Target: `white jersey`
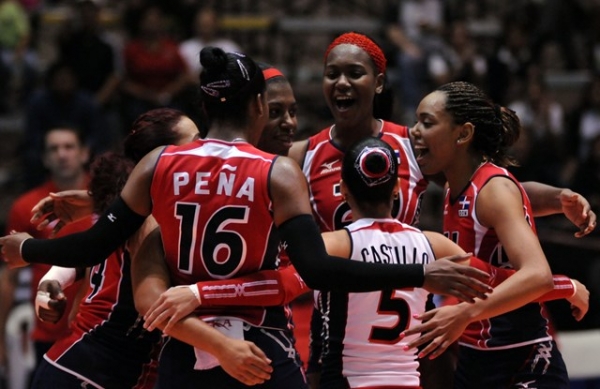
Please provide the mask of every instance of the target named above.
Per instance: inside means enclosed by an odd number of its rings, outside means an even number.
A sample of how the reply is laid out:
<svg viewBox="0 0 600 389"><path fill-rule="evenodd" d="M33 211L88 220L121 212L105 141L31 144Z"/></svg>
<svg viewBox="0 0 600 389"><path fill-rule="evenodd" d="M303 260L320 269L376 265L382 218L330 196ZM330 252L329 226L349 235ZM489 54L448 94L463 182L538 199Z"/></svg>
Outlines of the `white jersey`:
<svg viewBox="0 0 600 389"><path fill-rule="evenodd" d="M348 382L351 388L382 386L419 386L417 350L404 351L403 346L417 336L406 337L400 344L400 334L406 329L419 323L412 314L424 312L428 292L420 288L412 288L362 293L316 292L316 303L323 317L323 343L321 389L340 387L344 382ZM430 243L420 230L393 219L361 219L346 227L351 239L351 259L366 262L398 264L427 264L435 259Z"/></svg>

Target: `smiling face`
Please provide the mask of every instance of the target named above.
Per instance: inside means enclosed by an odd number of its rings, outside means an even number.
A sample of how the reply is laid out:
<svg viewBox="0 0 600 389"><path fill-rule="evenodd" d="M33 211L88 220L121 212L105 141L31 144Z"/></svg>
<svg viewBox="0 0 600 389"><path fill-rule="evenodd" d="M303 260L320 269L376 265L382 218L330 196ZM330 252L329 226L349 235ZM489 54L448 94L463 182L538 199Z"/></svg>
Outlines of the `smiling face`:
<svg viewBox="0 0 600 389"><path fill-rule="evenodd" d="M270 153L281 155L287 155L293 141L293 137L297 129L297 104L290 84L283 78L267 81L266 95L268 106L268 121L262 132L257 148Z"/></svg>
<svg viewBox="0 0 600 389"><path fill-rule="evenodd" d="M455 124L452 117L445 109L446 99L446 94L442 92L436 91L426 96L420 103L417 109L417 122L411 129L411 134L413 138L416 159L424 175L433 175L444 171L447 165L455 159L457 142L461 142L460 137L461 126Z"/></svg>
<svg viewBox="0 0 600 389"><path fill-rule="evenodd" d="M325 65L323 81L323 92L337 127L356 125L371 119L373 115L373 100L376 93L380 93L383 89L384 74L377 74L374 64L368 53L359 47L351 44L340 44L332 49L328 54Z"/></svg>

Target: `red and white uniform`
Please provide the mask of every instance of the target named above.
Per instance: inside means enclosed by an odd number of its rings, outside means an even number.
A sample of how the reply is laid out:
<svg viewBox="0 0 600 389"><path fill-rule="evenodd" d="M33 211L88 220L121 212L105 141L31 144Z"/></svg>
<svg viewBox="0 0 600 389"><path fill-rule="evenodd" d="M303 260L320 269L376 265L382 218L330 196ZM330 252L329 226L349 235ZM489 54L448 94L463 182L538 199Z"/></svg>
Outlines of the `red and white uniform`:
<svg viewBox="0 0 600 389"><path fill-rule="evenodd" d="M531 226L534 233L536 232L531 204L524 189L508 171L491 163L485 163L476 170L469 184L457 199L453 200L449 198L449 190L446 191L444 213L444 234L466 251L496 267L512 268L495 231L480 224L476 214L477 210L476 206L478 193L488 182L491 178L500 176L513 181L520 189L523 201L523 216ZM530 303L520 308L493 318L472 323L467 328L461 337L459 343L464 346L485 350L490 349L504 349L517 347L550 340L549 325L543 306L539 303Z"/></svg>
<svg viewBox="0 0 600 389"><path fill-rule="evenodd" d="M90 268L89 286L80 304L78 313L71 325L71 334L56 341L44 357L50 364L87 382L93 387L110 389L154 389L157 373L158 355L161 337L159 331L147 332L143 327L143 321L135 309L131 281L129 252L119 249L103 262Z"/></svg>
<svg viewBox="0 0 600 389"><path fill-rule="evenodd" d="M309 182L311 201L314 214L321 231L332 231L342 228L351 222L352 218L349 206L342 198L340 188L341 171L344 152L333 141L332 134L333 126L323 130L309 138L307 151L302 166L303 171ZM394 202L393 216L402 222L412 225L417 225L420 216L422 196L427 186L427 181L422 174L414 156L409 135L409 128L382 120L382 127L379 137L394 149L399 159L398 174L400 181L400 188L399 199Z"/></svg>
<svg viewBox="0 0 600 389"><path fill-rule="evenodd" d="M424 310L428 292L420 288L412 288L362 293L321 292L317 301L324 319L321 388L325 389L345 387L343 383L347 381L351 388L387 387L408 388L420 386L416 350L403 351L404 344L417 336L406 337L401 344L400 333L406 329L420 323L411 315ZM398 264L426 264L436 260L431 246L425 235L420 230L393 219L361 219L346 227L351 239L352 250L350 259L364 262Z"/></svg>
<svg viewBox="0 0 600 389"><path fill-rule="evenodd" d="M153 214L161 228L167 263L175 285L190 284L205 280L216 280L232 278L262 270L272 270L278 267L278 254L279 238L273 223L269 190L269 177L275 156L261 151L246 142L226 142L214 140L199 140L185 146L168 146L162 153L156 165L151 191L153 202L160 205L154 207ZM242 307L206 308L202 310L202 317L227 316L239 318L253 325L281 329L290 328L283 306L267 307Z"/></svg>

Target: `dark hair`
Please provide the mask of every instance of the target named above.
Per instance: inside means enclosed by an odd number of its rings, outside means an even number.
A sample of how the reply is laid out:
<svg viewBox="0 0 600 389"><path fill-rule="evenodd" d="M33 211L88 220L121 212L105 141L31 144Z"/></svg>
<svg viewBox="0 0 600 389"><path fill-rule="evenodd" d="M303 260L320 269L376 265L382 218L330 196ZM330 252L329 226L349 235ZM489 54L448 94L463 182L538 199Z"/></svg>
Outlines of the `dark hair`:
<svg viewBox="0 0 600 389"><path fill-rule="evenodd" d="M517 166L516 160L508 154L508 148L516 142L520 134L521 127L520 121L515 112L507 108L497 105L477 87L467 82L457 81L440 86L437 90L446 94L445 110L451 115L456 124L463 124L469 122L475 126L474 136L472 147L479 151L490 161L500 166Z"/></svg>
<svg viewBox="0 0 600 389"><path fill-rule="evenodd" d="M170 108L158 108L146 112L139 116L134 122L131 130L124 141L124 155L137 163L144 156L157 147L164 145L174 144L178 137L177 133L172 130L176 124L185 114L178 110Z"/></svg>
<svg viewBox="0 0 600 389"><path fill-rule="evenodd" d="M91 174L91 179L89 184L88 193L92 196L94 207L94 211L99 214L103 213L116 198L121 191L135 165L131 159L123 155L112 152L106 152L95 158L90 168Z"/></svg>
<svg viewBox="0 0 600 389"><path fill-rule="evenodd" d="M57 131L65 131L72 132L76 137L78 141L80 146L84 146L86 144L86 140L82 131L78 128L68 123L61 125L56 125L44 130L43 137L43 149L45 150L47 146L47 137L50 132Z"/></svg>
<svg viewBox="0 0 600 389"><path fill-rule="evenodd" d="M121 191L134 167L142 157L159 146L174 144L179 135L172 129L185 114L179 110L168 108L159 108L146 112L138 117L133 124L131 131L124 141L124 154L119 154L112 152L105 153L97 157L91 165L91 178L89 186L89 192L93 199L95 212L101 213L108 207Z"/></svg>
<svg viewBox="0 0 600 389"><path fill-rule="evenodd" d="M341 176L354 198L360 202L365 202L369 204L376 204L389 202L398 177L398 158L390 145L378 138L374 137L367 137L353 144L344 155Z"/></svg>
<svg viewBox="0 0 600 389"><path fill-rule="evenodd" d="M234 53L225 53L222 49L214 47L204 47L200 53L200 60L203 70L200 76L200 94L204 109L210 121L221 121L232 122L237 125L245 125L247 120L247 112L245 108L253 97L265 91L265 81L262 72L252 59L242 54Z"/></svg>

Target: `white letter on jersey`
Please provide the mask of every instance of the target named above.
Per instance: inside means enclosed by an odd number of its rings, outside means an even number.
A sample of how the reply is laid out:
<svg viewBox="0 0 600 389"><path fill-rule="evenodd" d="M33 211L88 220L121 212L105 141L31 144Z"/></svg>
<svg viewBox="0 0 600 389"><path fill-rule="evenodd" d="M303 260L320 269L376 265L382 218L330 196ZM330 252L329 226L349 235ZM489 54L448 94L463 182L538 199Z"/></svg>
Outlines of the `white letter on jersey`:
<svg viewBox="0 0 600 389"><path fill-rule="evenodd" d="M235 174L230 174L228 177L225 172L221 172L219 176L219 178L217 190L217 194L221 195L222 193L223 195L223 189L227 196L231 196L232 195L233 183L235 178Z"/></svg>
<svg viewBox="0 0 600 389"><path fill-rule="evenodd" d="M237 198L241 198L243 196L247 196L249 201L253 203L254 195L254 178L250 177L248 177L245 182L240 189L236 196Z"/></svg>
<svg viewBox="0 0 600 389"><path fill-rule="evenodd" d="M208 180L203 180L203 178L209 178L210 176L210 172L197 172L196 175L196 179L195 194L203 195L207 195L211 193L208 191L210 190L206 189L201 188L204 187L208 185Z"/></svg>
<svg viewBox="0 0 600 389"><path fill-rule="evenodd" d="M189 182L189 174L186 172L175 172L173 176L174 194L179 196L180 192L180 187L187 185Z"/></svg>

